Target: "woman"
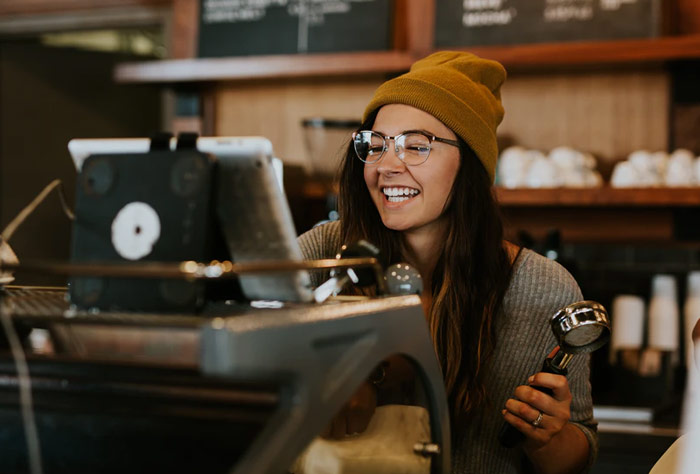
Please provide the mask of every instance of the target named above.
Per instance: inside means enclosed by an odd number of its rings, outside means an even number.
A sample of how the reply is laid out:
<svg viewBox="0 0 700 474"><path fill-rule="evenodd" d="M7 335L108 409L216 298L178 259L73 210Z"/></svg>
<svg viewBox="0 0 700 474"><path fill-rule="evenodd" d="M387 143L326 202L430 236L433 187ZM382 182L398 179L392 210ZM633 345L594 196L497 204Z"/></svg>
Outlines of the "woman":
<svg viewBox="0 0 700 474"><path fill-rule="evenodd" d="M306 258L333 258L341 244L364 238L378 246L391 262L407 261L419 270L425 283L421 298L446 385L452 419L454 472L494 473L523 472L534 466L535 472L580 472L592 463L597 450L596 425L592 418L588 358L579 355L570 367L570 378L537 372L548 351L556 345L547 321L560 308L582 298L576 282L561 266L533 252L503 241L503 232L498 210L491 193L497 158L496 128L504 116L499 94L506 72L500 64L465 53L444 51L415 62L410 71L381 85L366 109L362 125L349 146L341 169L339 202L341 221L319 227L299 237ZM496 438L504 420L525 434L526 440L518 449L502 448ZM553 397L532 388L529 384L553 389Z"/></svg>

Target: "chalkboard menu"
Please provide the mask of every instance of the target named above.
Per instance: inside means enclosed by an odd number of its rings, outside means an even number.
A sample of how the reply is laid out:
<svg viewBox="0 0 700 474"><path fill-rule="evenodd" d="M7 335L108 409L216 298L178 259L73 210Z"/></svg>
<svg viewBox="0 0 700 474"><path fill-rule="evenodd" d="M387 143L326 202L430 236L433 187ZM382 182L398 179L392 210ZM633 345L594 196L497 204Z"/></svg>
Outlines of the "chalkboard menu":
<svg viewBox="0 0 700 474"><path fill-rule="evenodd" d="M607 39L639 38L659 36L662 20L662 0L436 0L436 27L435 46L441 48L453 46L511 44Z"/></svg>
<svg viewBox="0 0 700 474"><path fill-rule="evenodd" d="M392 48L392 20L393 0L200 0L200 10L198 55L204 57L355 51L388 50Z"/></svg>

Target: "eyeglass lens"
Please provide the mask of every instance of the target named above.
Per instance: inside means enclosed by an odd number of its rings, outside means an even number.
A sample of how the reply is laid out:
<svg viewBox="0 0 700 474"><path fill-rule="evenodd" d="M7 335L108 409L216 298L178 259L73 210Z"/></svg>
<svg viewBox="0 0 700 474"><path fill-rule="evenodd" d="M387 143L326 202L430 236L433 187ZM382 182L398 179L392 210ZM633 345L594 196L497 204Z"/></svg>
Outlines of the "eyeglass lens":
<svg viewBox="0 0 700 474"><path fill-rule="evenodd" d="M408 165L416 165L425 162L430 152L431 144L429 138L419 133L400 134L394 138L395 147L395 151L398 157ZM366 163L375 163L380 159L388 148L385 138L380 133L369 131L361 131L356 134L354 138L354 148L359 159Z"/></svg>

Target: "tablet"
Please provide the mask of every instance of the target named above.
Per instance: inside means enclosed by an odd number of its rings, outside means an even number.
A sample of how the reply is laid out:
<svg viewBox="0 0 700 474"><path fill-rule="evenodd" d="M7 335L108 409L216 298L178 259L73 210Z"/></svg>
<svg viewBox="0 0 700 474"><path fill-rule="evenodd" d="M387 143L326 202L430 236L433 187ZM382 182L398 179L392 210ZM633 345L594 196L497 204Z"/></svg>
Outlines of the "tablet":
<svg viewBox="0 0 700 474"><path fill-rule="evenodd" d="M216 183L217 217L233 260L240 263L249 262L287 260L299 261L303 259L287 200L282 188L281 161L272 157L272 143L264 137L198 137L197 150L211 155L216 161ZM251 300L271 300L304 302L312 300L311 282L307 271L252 275L241 275L239 279L244 295ZM150 148L150 138L124 138L120 139L73 139L67 145L76 168L79 173L85 160L90 155L147 153ZM174 137L170 142L171 151L176 149L177 141Z"/></svg>

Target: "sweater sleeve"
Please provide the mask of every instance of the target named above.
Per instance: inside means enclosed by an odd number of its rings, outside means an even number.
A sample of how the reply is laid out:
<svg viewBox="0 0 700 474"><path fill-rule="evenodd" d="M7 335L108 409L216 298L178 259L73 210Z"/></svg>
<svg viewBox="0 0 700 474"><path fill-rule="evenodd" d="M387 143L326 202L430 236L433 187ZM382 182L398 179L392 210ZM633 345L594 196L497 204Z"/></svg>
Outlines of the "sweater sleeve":
<svg viewBox="0 0 700 474"><path fill-rule="evenodd" d="M328 223L315 227L301 235L297 240L301 249L304 260L310 260L334 258L340 249L340 221L333 221ZM328 271L316 271L311 273L311 281L313 287L317 287L328 278Z"/></svg>

